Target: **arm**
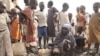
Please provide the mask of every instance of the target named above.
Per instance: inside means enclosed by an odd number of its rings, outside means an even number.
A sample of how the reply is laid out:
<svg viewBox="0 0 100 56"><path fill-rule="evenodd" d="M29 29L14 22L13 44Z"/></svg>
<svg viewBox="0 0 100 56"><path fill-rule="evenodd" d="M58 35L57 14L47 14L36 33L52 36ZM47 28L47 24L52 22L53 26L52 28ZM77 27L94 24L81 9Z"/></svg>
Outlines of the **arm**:
<svg viewBox="0 0 100 56"><path fill-rule="evenodd" d="M58 10L57 9L53 7L53 9L54 16L53 16L56 23L57 21L57 14Z"/></svg>
<svg viewBox="0 0 100 56"><path fill-rule="evenodd" d="M22 13L17 14L19 15L19 19L20 23L25 24L23 23L27 23L24 21L27 21L27 16L26 16Z"/></svg>
<svg viewBox="0 0 100 56"><path fill-rule="evenodd" d="M70 36L71 46L73 48L75 48L76 44L76 43L75 39L73 35Z"/></svg>
<svg viewBox="0 0 100 56"><path fill-rule="evenodd" d="M53 6L53 12L55 13L59 11L54 7Z"/></svg>
<svg viewBox="0 0 100 56"><path fill-rule="evenodd" d="M55 41L53 43L54 45L58 45L61 41L62 42L63 39L61 37L59 33L56 37Z"/></svg>

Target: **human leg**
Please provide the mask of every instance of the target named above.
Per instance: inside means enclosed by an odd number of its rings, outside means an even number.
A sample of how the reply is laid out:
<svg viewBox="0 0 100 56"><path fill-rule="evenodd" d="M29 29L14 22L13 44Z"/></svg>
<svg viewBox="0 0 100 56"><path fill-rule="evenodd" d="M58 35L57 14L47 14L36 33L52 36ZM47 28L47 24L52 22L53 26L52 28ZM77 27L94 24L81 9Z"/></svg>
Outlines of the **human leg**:
<svg viewBox="0 0 100 56"><path fill-rule="evenodd" d="M7 56L13 56L13 50L11 44L10 34L8 30L7 29L4 33L4 45L6 52Z"/></svg>
<svg viewBox="0 0 100 56"><path fill-rule="evenodd" d="M5 52L4 43L4 39L3 38L4 32L0 32L0 56L5 56Z"/></svg>

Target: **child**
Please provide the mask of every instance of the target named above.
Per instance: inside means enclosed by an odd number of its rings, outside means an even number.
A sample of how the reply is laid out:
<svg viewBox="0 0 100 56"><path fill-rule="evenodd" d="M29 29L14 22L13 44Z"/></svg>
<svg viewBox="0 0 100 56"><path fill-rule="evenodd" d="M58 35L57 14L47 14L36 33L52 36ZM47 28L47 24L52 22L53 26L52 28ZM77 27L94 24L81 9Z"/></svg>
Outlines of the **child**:
<svg viewBox="0 0 100 56"><path fill-rule="evenodd" d="M80 50L77 51L82 51L83 47L84 49L85 43L85 39L83 31L84 30L82 26L78 26L77 30L77 34L75 36L76 40L76 44L77 44L76 48Z"/></svg>
<svg viewBox="0 0 100 56"><path fill-rule="evenodd" d="M20 40L21 35L20 26L18 13L18 9L14 8L16 9L12 9L11 12L11 32L12 42L15 42Z"/></svg>

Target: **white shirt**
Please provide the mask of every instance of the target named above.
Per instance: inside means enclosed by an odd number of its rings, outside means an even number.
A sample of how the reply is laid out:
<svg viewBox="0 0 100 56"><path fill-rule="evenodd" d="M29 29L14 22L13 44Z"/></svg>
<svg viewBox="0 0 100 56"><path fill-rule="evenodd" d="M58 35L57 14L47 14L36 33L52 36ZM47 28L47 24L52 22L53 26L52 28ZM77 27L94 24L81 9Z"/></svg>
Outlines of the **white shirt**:
<svg viewBox="0 0 100 56"><path fill-rule="evenodd" d="M42 12L41 11L37 11L35 14L36 17L37 15L38 21L38 25L39 27L46 26L47 26L47 19L46 15Z"/></svg>
<svg viewBox="0 0 100 56"><path fill-rule="evenodd" d="M63 27L61 26L67 23L69 23L69 19L67 18L67 14L66 14L63 12L59 12L57 18L59 21L60 26Z"/></svg>

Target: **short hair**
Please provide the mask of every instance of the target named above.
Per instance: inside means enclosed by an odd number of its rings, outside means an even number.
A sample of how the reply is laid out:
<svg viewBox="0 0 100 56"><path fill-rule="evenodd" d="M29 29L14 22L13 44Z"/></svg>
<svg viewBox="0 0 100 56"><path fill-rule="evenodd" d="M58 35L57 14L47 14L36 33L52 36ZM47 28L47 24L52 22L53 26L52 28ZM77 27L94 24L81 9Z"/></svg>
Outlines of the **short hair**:
<svg viewBox="0 0 100 56"><path fill-rule="evenodd" d="M53 6L53 1L49 1L48 4L51 6Z"/></svg>
<svg viewBox="0 0 100 56"><path fill-rule="evenodd" d="M6 9L6 5L1 1L0 2L0 7L1 7Z"/></svg>
<svg viewBox="0 0 100 56"><path fill-rule="evenodd" d="M69 7L68 3L64 3L63 5L63 9L65 7L69 8Z"/></svg>
<svg viewBox="0 0 100 56"><path fill-rule="evenodd" d="M24 0L25 5L29 5L30 1L31 0Z"/></svg>
<svg viewBox="0 0 100 56"><path fill-rule="evenodd" d="M29 0L29 4L36 4L36 0Z"/></svg>
<svg viewBox="0 0 100 56"><path fill-rule="evenodd" d="M82 26L78 26L77 28L77 32L78 31L82 32L84 29Z"/></svg>
<svg viewBox="0 0 100 56"><path fill-rule="evenodd" d="M93 8L95 5L99 6L100 9L100 2L96 2L93 4Z"/></svg>
<svg viewBox="0 0 100 56"><path fill-rule="evenodd" d="M84 5L82 5L79 7L85 10L86 9Z"/></svg>
<svg viewBox="0 0 100 56"><path fill-rule="evenodd" d="M44 4L44 2L40 2L39 5L40 6Z"/></svg>

